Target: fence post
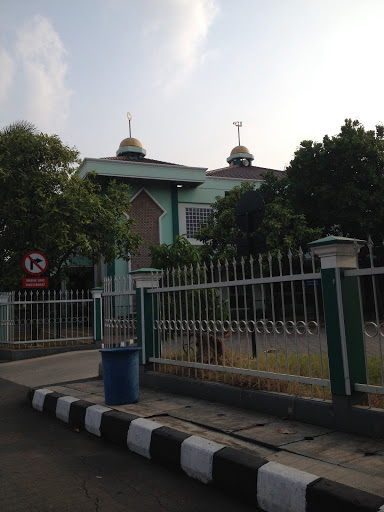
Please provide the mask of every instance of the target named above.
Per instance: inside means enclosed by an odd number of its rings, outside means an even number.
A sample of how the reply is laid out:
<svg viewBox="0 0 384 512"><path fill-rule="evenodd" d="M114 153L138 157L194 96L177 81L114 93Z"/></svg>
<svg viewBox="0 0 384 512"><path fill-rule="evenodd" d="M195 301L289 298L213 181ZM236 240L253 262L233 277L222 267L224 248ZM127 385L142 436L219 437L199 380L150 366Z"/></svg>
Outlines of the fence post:
<svg viewBox="0 0 384 512"><path fill-rule="evenodd" d="M0 342L9 342L8 329L8 322L9 318L8 310L9 306L8 304L9 298L9 294L5 292L5 293L0 292Z"/></svg>
<svg viewBox="0 0 384 512"><path fill-rule="evenodd" d="M364 353L364 336L357 278L353 277L344 278L343 272L347 269L356 268L356 257L354 249L355 240L350 238L330 236L307 244L321 259L322 288L331 385L334 405L338 397L349 397L355 403L362 399L365 394L354 393L354 383L367 383ZM357 239L358 251L364 245L365 241Z"/></svg>
<svg viewBox="0 0 384 512"><path fill-rule="evenodd" d="M141 268L130 273L136 284L137 337L138 346L142 347L140 358L140 364L147 364L149 358L154 356L154 348L158 343L158 331L153 329L153 322L158 318L155 318L158 308L158 294L149 294L147 289L153 289L158 288L162 273L159 269L149 268Z"/></svg>
<svg viewBox="0 0 384 512"><path fill-rule="evenodd" d="M96 287L91 290L93 301L94 308L93 319L93 336L95 342L100 342L103 338L103 325L102 302L102 297L103 287Z"/></svg>

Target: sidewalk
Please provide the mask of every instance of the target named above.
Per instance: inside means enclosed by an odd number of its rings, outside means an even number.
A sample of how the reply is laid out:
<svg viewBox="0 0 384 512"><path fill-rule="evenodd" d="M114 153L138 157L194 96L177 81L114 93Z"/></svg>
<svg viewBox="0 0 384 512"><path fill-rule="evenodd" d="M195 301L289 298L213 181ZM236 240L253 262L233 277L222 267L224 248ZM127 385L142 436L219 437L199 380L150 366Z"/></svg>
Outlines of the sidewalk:
<svg viewBox="0 0 384 512"><path fill-rule="evenodd" d="M265 459L276 462L384 497L384 441L371 439L333 431L325 428L279 418L212 402L172 394L146 388L140 388L140 401L136 404L108 407L140 417L149 419L188 434L202 437L252 454ZM105 405L103 382L97 379L92 380L63 383L56 385L48 385L50 390L77 398L91 403Z"/></svg>
<svg viewBox="0 0 384 512"><path fill-rule="evenodd" d="M139 403L121 406L108 406L113 409L126 413L131 417L149 419L158 425L171 428L191 436L195 436L254 455L268 461L277 463L380 496L384 498L384 439L378 440L338 432L321 427L289 420L221 404L141 387ZM70 397L93 404L105 405L103 382L97 378L99 357L98 350L78 353L50 356L43 359L0 364L0 377L36 388L43 388Z"/></svg>

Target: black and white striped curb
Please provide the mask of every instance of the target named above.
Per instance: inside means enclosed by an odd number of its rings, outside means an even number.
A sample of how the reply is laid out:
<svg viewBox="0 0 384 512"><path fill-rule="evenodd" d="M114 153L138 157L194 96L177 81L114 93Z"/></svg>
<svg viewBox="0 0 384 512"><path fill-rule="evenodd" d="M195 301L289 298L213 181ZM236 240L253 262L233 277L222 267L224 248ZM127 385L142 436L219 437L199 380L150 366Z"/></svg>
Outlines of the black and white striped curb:
<svg viewBox="0 0 384 512"><path fill-rule="evenodd" d="M167 466L169 468L185 472L189 476L207 484L212 484L241 499L253 503L266 512L323 512L328 509L340 512L384 512L384 498L298 470L249 454L197 436L184 433L151 420L126 413L49 390L45 388L28 391L28 396L33 408L41 412L45 412L80 430L84 429L90 433L122 446L138 454Z"/></svg>

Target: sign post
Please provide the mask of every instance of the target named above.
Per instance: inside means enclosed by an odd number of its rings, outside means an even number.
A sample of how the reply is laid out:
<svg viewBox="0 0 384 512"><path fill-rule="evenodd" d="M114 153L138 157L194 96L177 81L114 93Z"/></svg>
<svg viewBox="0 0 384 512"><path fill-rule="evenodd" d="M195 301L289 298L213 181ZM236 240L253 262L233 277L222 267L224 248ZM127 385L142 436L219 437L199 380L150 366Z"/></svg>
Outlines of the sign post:
<svg viewBox="0 0 384 512"><path fill-rule="evenodd" d="M24 256L23 261L23 267L25 271L29 274L35 277L23 277L23 288L48 288L48 277L38 277L46 271L48 267L48 261L46 257L43 253L36 251L31 251Z"/></svg>
<svg viewBox="0 0 384 512"><path fill-rule="evenodd" d="M237 241L237 255L249 258L251 255L257 257L258 254L266 250L265 236L255 233L255 232L262 222L265 212L265 206L264 199L258 191L251 190L244 193L239 199L236 206L235 214L236 223L242 232L246 233L246 237L239 238ZM255 304L256 298L253 286L247 286L246 291L249 302L248 310L251 316L256 309ZM251 332L252 342L252 354L255 359L257 356L256 331Z"/></svg>

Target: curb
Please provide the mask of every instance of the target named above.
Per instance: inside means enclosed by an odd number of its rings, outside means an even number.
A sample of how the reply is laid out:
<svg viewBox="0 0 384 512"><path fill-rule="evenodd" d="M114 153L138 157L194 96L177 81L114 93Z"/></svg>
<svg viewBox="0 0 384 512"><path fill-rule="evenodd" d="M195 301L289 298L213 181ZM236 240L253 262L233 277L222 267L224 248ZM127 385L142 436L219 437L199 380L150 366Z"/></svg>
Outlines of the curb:
<svg viewBox="0 0 384 512"><path fill-rule="evenodd" d="M46 347L26 349L17 349L1 348L0 353L1 359L8 362L13 361L19 361L52 355L70 352L74 352L88 350L96 350L101 348L101 342L95 342L87 344L79 345L74 345L59 347Z"/></svg>
<svg viewBox="0 0 384 512"><path fill-rule="evenodd" d="M85 430L94 435L121 446L176 471L182 471L189 476L206 484L211 484L241 499L256 505L266 512L324 512L328 507L339 512L384 512L384 498L376 495L341 484L252 455L194 435L190 435L148 419L114 410L108 407L67 396L44 388L28 390L28 398L33 408L38 411L46 413L80 430Z"/></svg>

